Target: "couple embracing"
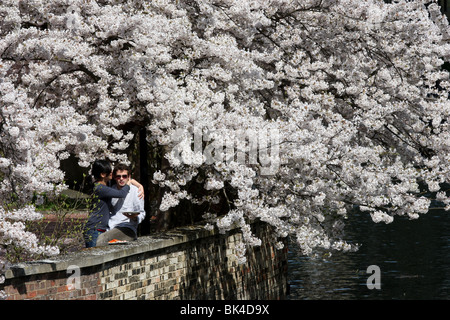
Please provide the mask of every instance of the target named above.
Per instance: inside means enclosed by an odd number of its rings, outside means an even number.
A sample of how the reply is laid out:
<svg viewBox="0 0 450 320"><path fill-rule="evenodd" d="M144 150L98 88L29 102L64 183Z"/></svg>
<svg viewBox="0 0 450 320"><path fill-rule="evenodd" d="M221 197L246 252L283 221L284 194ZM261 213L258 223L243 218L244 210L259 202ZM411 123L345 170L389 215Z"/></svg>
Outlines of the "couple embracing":
<svg viewBox="0 0 450 320"><path fill-rule="evenodd" d="M129 167L124 164L118 164L113 169L111 163L106 160L96 160L93 165L92 170L92 174L94 178L93 201L89 217L85 227L84 235L86 247L105 246L112 240L133 241L137 239L137 226L142 222L145 217L144 202L144 191L142 185L135 180L131 178L131 172ZM108 186L113 178L116 183L112 186Z"/></svg>

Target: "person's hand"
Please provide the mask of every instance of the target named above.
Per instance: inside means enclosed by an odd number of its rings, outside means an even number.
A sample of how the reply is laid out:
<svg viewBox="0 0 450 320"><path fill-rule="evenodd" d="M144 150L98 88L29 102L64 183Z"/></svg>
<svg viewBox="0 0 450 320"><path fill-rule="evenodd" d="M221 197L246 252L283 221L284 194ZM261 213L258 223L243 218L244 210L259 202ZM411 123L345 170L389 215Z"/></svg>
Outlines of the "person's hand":
<svg viewBox="0 0 450 320"><path fill-rule="evenodd" d="M138 214L134 214L124 213L122 214L124 215L132 221L137 221L138 219Z"/></svg>
<svg viewBox="0 0 450 320"><path fill-rule="evenodd" d="M139 199L143 199L144 197L144 189L143 185L139 183L139 182L134 179L130 179L131 183L138 188L138 197Z"/></svg>
<svg viewBox="0 0 450 320"><path fill-rule="evenodd" d="M141 184L138 188L138 197L139 199L143 199L144 197L144 189L142 185Z"/></svg>

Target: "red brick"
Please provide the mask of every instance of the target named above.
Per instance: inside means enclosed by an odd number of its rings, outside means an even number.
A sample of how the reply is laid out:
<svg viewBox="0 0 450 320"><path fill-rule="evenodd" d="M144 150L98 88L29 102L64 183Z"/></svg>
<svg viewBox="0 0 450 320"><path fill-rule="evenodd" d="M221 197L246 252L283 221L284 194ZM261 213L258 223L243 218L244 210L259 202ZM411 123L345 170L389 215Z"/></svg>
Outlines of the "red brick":
<svg viewBox="0 0 450 320"><path fill-rule="evenodd" d="M60 286L57 288L57 292L63 292L68 291L68 286L66 285L62 286Z"/></svg>
<svg viewBox="0 0 450 320"><path fill-rule="evenodd" d="M39 290L37 292L38 297L39 296L43 296L47 294L48 292L47 290L43 289Z"/></svg>

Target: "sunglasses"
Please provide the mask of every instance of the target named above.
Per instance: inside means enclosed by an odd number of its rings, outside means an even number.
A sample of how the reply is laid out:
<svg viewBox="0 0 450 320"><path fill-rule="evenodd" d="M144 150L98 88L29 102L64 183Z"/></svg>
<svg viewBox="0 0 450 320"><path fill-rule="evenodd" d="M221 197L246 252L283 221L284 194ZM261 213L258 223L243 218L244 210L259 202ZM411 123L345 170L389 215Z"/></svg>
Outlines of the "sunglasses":
<svg viewBox="0 0 450 320"><path fill-rule="evenodd" d="M117 179L121 179L120 178L124 179L128 178L128 175L115 175L116 180Z"/></svg>

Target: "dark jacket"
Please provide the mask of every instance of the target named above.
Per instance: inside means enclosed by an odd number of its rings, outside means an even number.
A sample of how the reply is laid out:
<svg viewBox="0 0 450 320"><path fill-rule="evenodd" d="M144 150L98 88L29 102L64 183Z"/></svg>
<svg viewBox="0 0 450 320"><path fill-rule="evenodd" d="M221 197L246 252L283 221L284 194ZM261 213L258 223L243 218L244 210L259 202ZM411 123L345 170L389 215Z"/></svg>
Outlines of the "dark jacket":
<svg viewBox="0 0 450 320"><path fill-rule="evenodd" d="M110 212L112 212L111 198L125 198L130 190L130 186L127 185L119 190L106 186L102 184L96 183L94 187L93 194L93 202L92 204L93 208L90 213L88 220L86 224L86 229L101 229L105 230L108 228L108 224L110 216Z"/></svg>

